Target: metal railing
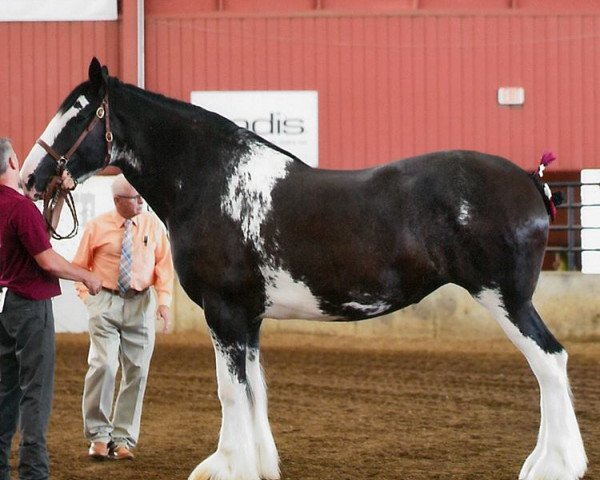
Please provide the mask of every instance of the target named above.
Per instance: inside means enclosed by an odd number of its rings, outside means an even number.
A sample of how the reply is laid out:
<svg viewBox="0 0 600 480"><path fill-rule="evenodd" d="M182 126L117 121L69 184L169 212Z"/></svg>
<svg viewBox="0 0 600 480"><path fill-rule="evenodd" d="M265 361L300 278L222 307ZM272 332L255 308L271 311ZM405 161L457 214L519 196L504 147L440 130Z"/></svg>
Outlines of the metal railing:
<svg viewBox="0 0 600 480"><path fill-rule="evenodd" d="M563 194L563 203L557 207L557 217L550 227L550 236L546 252L557 254L560 258L564 259L566 270L571 271L576 271L581 270L581 255L583 251L600 251L600 248L583 248L581 241L581 233L582 229L600 230L600 227L583 227L581 224L581 206L600 206L600 204L588 204L582 205L581 200L581 191L582 183L573 181L557 181L548 183L553 193L559 191Z"/></svg>

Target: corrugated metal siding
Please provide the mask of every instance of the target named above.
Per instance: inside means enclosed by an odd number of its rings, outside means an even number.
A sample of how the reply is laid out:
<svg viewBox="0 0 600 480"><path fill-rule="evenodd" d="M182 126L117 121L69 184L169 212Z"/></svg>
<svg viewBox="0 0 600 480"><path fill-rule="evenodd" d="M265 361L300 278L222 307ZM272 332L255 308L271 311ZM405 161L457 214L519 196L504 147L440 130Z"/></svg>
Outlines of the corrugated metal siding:
<svg viewBox="0 0 600 480"><path fill-rule="evenodd" d="M528 169L534 167L543 149L549 148L558 153L561 170L599 167L600 120L596 112L600 98L600 14L450 14L420 13L369 15L240 16L207 14L178 18L171 13L169 17L155 13L146 17L146 88L188 101L191 90L314 89L319 91L320 123L320 165L329 168L360 168L427 151L454 148L475 149L506 156ZM497 106L496 95L499 86L524 86L526 99L523 107L510 108Z"/></svg>
<svg viewBox="0 0 600 480"><path fill-rule="evenodd" d="M119 73L118 22L0 22L0 70L0 136L10 136L19 157L24 158L53 115L64 98L74 86L87 78L87 70L91 57L95 55L108 65L114 75Z"/></svg>

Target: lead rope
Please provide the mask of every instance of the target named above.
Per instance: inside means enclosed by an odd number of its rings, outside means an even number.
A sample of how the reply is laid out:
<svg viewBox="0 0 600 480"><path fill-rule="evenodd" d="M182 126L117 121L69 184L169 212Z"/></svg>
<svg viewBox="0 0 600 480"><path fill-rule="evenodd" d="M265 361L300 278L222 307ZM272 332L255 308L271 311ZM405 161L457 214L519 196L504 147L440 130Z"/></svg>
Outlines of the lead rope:
<svg viewBox="0 0 600 480"><path fill-rule="evenodd" d="M52 238L59 240L69 239L73 238L77 235L79 224L73 198L71 192L62 189L59 185L61 181L61 177L55 176L49 182L44 195L44 205L43 214L47 227L49 233ZM56 230L64 203L69 207L73 221L73 228L68 234L63 235Z"/></svg>

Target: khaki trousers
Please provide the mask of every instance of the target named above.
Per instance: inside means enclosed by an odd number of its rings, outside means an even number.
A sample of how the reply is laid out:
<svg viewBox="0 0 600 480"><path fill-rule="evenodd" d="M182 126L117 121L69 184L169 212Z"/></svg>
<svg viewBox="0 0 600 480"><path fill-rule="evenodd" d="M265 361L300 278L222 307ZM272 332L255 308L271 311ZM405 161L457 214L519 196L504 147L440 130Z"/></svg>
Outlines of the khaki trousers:
<svg viewBox="0 0 600 480"><path fill-rule="evenodd" d="M89 368L85 378L82 408L85 436L90 441L109 442L134 448L139 437L143 400L155 339L156 304L151 290L129 299L124 299L110 292L102 290L97 296L90 296L86 299L89 315L90 348L88 358ZM113 409L113 402L117 372L121 366L121 378L119 390Z"/></svg>

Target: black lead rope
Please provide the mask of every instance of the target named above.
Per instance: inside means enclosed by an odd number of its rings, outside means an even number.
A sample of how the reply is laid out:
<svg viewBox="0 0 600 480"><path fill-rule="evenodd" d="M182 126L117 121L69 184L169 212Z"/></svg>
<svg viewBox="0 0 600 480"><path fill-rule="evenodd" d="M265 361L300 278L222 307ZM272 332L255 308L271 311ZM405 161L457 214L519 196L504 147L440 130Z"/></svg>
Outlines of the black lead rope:
<svg viewBox="0 0 600 480"><path fill-rule="evenodd" d="M50 236L54 239L61 240L74 238L77 235L79 224L73 197L70 191L66 191L60 188L60 177L54 177L49 183L44 200L44 209L43 214ZM71 231L65 235L58 233L57 228L59 221L62 208L64 203L69 207L73 221L73 226Z"/></svg>

